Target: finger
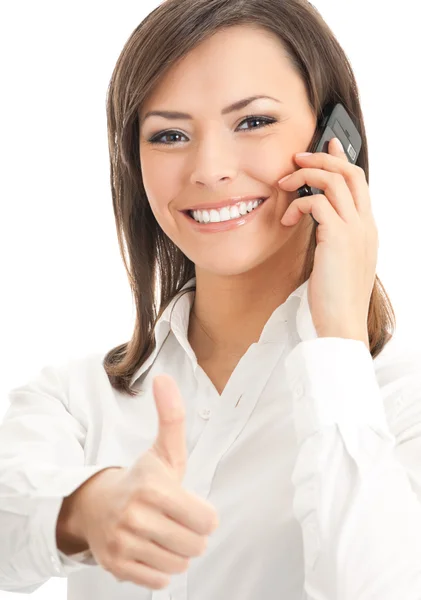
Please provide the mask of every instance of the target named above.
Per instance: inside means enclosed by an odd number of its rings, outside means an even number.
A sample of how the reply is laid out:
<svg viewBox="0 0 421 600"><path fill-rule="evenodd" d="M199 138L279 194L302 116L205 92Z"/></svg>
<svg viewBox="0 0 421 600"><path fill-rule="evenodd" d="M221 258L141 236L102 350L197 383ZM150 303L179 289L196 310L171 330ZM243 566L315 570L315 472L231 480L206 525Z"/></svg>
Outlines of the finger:
<svg viewBox="0 0 421 600"><path fill-rule="evenodd" d="M359 216L351 193L342 175L325 171L321 169L310 167L312 168L303 168L293 173L290 177L278 184L287 191L292 191L296 190L305 184L323 190L329 201L339 216L347 223L354 223Z"/></svg>
<svg viewBox="0 0 421 600"><path fill-rule="evenodd" d="M146 489L146 494L142 491L139 497L142 504L149 504L177 523L201 535L208 535L219 527L219 516L214 506L202 497L182 487L178 477L173 481L160 477L158 472L158 477L151 479ZM154 462L156 461L165 468L163 461L152 448L149 452L142 456L142 466L145 467L145 461L147 454ZM129 528L137 522L136 511L133 516L133 523L128 523ZM146 471L151 466L153 472L157 465L151 464L146 464ZM146 510L143 505L142 511Z"/></svg>
<svg viewBox="0 0 421 600"><path fill-rule="evenodd" d="M128 545L127 554L131 559L146 565L166 574L175 574L184 572L188 569L191 555L184 555L168 550L162 546L157 544L150 540L141 539L136 535Z"/></svg>
<svg viewBox="0 0 421 600"><path fill-rule="evenodd" d="M156 509L142 507L138 520L134 517L131 519L130 530L131 537L126 537L126 540L132 540L127 548L127 542L123 553L133 555L133 549L130 545L134 540L140 540L140 545L136 543L138 548L144 544L144 541L151 541L169 551L185 557L189 557L198 556L203 553L207 542L206 538L210 533L207 527L204 533L199 533L179 523L156 511ZM201 529L204 529L203 523Z"/></svg>
<svg viewBox="0 0 421 600"><path fill-rule="evenodd" d="M286 226L292 226L296 225L304 214L311 214L317 222L321 225L329 227L331 231L338 231L338 222L339 216L334 209L326 196L320 194L318 195L306 196L293 201L284 214L281 223Z"/></svg>
<svg viewBox="0 0 421 600"><path fill-rule="evenodd" d="M339 157L340 159L345 160L348 162L348 158L344 150L344 148L339 138L335 137L329 141L328 148L329 155L330 154L332 154Z"/></svg>
<svg viewBox="0 0 421 600"><path fill-rule="evenodd" d="M334 173L338 173L342 175L352 195L356 209L361 215L371 211L371 202L368 184L364 170L360 167L349 162L345 154L338 153L334 155L319 152L306 156L301 156L295 155L295 159L297 163L306 167L319 168Z"/></svg>
<svg viewBox="0 0 421 600"><path fill-rule="evenodd" d="M177 523L198 534L203 535L207 535L213 532L219 525L219 519L215 508L209 502L193 493L182 488L173 491L173 493L169 492L157 496L155 504L163 513Z"/></svg>
<svg viewBox="0 0 421 600"><path fill-rule="evenodd" d="M179 389L176 383L172 377L163 373L153 379L153 392L158 413L159 423L158 435L153 446L155 452L173 468L176 473L178 479L181 483L185 473L187 457L187 451L185 435L185 410Z"/></svg>
<svg viewBox="0 0 421 600"><path fill-rule="evenodd" d="M162 589L171 583L170 577L155 569L139 562L124 560L115 570L115 576L118 582L130 582L153 589Z"/></svg>

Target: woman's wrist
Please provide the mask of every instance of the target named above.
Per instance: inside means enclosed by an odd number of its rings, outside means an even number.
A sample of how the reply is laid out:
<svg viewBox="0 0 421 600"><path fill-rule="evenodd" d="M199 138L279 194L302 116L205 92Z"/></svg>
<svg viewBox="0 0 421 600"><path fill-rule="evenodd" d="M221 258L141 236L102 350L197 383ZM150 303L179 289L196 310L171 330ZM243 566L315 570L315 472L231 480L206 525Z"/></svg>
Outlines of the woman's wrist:
<svg viewBox="0 0 421 600"><path fill-rule="evenodd" d="M71 494L63 499L63 501L57 522L56 535L57 548L68 555L75 554L89 549L89 544L86 538L86 527L85 523L86 519L85 515L89 513L90 507L98 497L99 486L102 486L108 478L113 480L122 474L115 472L124 470L120 467L110 467L98 472L92 476L82 484Z"/></svg>

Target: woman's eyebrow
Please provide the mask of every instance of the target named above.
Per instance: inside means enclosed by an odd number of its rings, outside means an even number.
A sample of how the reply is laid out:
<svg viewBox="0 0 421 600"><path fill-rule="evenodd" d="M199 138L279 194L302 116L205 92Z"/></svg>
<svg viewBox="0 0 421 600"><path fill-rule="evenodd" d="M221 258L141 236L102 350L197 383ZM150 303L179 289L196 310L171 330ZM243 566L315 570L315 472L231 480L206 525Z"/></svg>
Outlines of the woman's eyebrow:
<svg viewBox="0 0 421 600"><path fill-rule="evenodd" d="M222 110L221 113L223 115L239 110L243 108L255 100L263 98L273 100L279 103L283 103L282 101L272 97L263 95L256 95L238 101L230 105ZM149 116L160 116L169 119L193 119L192 115L186 113L175 111L160 111L156 110L147 112L141 122L141 126Z"/></svg>

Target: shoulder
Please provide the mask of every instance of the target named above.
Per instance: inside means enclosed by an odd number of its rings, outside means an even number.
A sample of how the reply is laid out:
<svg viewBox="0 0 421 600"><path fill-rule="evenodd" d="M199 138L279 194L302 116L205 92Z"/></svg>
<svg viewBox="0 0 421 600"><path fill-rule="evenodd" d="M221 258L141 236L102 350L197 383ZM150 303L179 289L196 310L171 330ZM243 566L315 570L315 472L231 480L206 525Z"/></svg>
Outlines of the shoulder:
<svg viewBox="0 0 421 600"><path fill-rule="evenodd" d="M50 361L43 366L35 370L26 380L9 391L10 401L25 397L34 399L42 397L59 400L67 407L72 399L85 396L87 391L110 386L103 364L105 353L94 352L83 355L73 356Z"/></svg>

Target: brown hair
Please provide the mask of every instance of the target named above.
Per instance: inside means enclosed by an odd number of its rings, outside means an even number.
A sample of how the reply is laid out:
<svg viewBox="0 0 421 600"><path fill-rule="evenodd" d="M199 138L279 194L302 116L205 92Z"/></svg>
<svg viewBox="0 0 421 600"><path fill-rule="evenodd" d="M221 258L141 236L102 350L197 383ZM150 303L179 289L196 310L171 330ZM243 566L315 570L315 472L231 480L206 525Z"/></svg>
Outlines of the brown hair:
<svg viewBox="0 0 421 600"><path fill-rule="evenodd" d="M107 96L107 117L110 163L110 179L120 252L127 272L136 307L136 319L132 339L110 350L104 358L103 365L113 388L133 396L138 395L130 386L131 377L155 349L154 331L156 323L172 299L195 274L195 266L161 229L153 214L143 185L140 163L138 111L163 74L197 45L216 32L231 26L244 25L265 29L276 34L285 49L293 67L305 83L310 104L319 119L327 105L342 103L362 135L362 146L357 163L364 171L368 183L369 173L367 140L355 77L346 55L328 26L313 5L305 0L166 0L143 20L130 36L118 59L111 78ZM367 322L371 354L374 359L391 338L396 324L393 308L381 282L376 275L371 297ZM309 278L313 267L316 244L316 223L314 223L299 286ZM319 131L317 127L308 150L314 150ZM160 300L157 308L155 290L158 281L160 288ZM125 250L131 263L128 267Z"/></svg>

